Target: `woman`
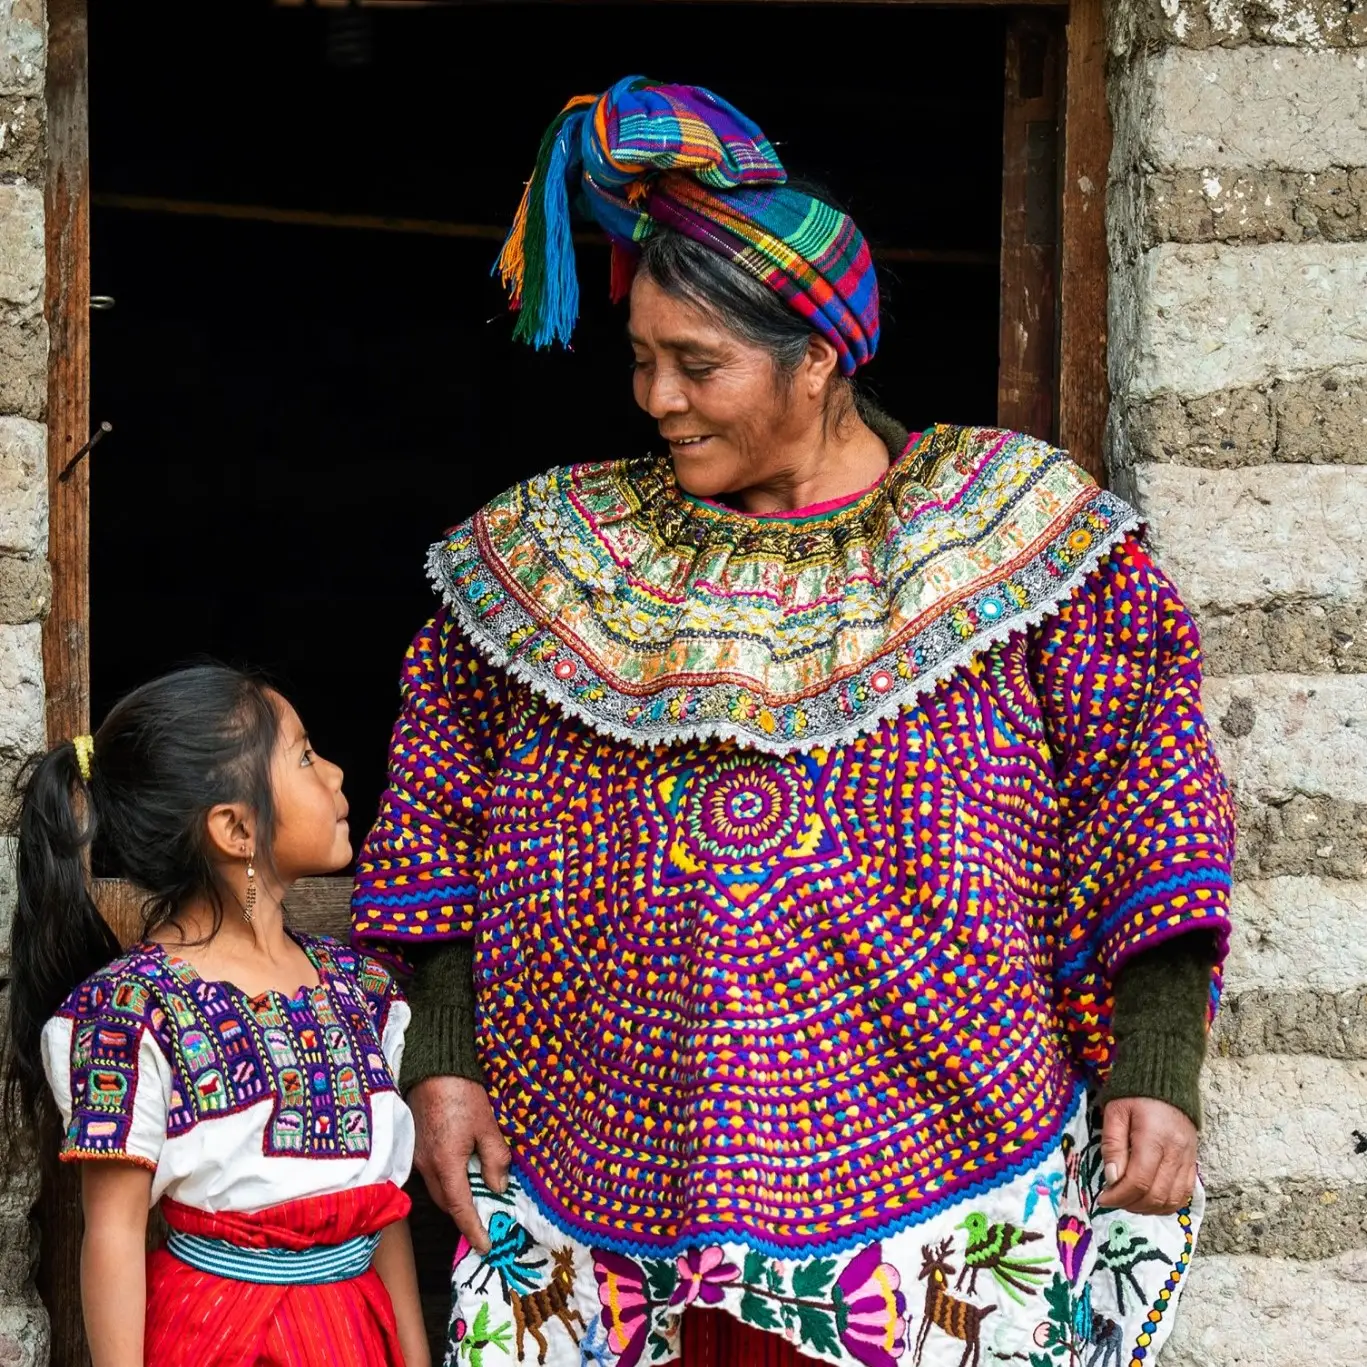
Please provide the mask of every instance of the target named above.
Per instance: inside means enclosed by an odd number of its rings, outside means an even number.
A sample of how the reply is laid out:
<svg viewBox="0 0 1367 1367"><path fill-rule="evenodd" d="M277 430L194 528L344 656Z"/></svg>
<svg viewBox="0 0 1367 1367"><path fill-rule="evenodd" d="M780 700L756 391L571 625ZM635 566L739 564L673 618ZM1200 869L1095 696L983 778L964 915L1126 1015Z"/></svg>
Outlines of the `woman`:
<svg viewBox="0 0 1367 1367"><path fill-rule="evenodd" d="M409 650L385 802L359 863L354 925L363 944L414 949L413 1022L404 1079L418 1124L418 1168L460 1228L448 1362L618 1363L701 1360L961 1364L1010 1360L1112 1365L1152 1357L1167 1335L1200 1218L1197 1077L1227 933L1231 811L1200 714L1197 633L1171 586L1134 539L1135 514L1046 444L1016 433L944 427L912 435L859 399L851 377L878 347L878 287L864 240L848 216L791 184L760 130L709 91L630 80L568 106L549 131L502 262L530 341L568 340L576 309L568 194L612 237L615 287L629 290L635 400L657 420L668 454L550 471L502 495L434 548L429 567L445 605Z"/></svg>

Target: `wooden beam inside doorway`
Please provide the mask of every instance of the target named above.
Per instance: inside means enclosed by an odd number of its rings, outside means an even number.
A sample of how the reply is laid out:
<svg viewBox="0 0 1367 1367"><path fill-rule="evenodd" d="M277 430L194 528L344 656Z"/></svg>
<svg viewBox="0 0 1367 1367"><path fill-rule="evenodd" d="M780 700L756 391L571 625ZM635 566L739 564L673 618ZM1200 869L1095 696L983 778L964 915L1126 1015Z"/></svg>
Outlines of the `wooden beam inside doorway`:
<svg viewBox="0 0 1367 1367"><path fill-rule="evenodd" d="M1004 101L1000 328L997 424L1051 441L1056 437L1057 288L1059 247L1058 168L1060 149L1060 95L1064 29L1057 16L1040 13L1014 15L1007 28Z"/></svg>

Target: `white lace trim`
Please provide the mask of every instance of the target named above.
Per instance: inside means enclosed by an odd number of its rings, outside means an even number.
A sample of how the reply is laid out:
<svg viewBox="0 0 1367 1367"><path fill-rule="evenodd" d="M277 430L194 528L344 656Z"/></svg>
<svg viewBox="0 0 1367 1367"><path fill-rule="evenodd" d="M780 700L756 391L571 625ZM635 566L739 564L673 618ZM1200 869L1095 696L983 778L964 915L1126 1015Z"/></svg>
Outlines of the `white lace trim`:
<svg viewBox="0 0 1367 1367"><path fill-rule="evenodd" d="M783 755L839 746L877 727L996 645L1057 613L1127 535L1144 525L1143 519L1132 510L1091 545L1079 565L1059 585L1056 592L1037 604L979 630L962 647L912 679L898 679L885 697L863 714L838 727L813 726L799 737L768 736L760 728L712 718L689 722L655 722L642 725L623 724L582 704L552 670L512 654L479 623L471 607L454 591L445 565L446 539L433 544L426 559L427 573L438 595L455 616L465 636L492 665L519 680L549 702L598 733L632 745L648 747L723 740L767 754ZM861 672L878 669L905 650L905 642L862 666ZM606 692L638 706L640 699L621 693L601 678L597 679Z"/></svg>

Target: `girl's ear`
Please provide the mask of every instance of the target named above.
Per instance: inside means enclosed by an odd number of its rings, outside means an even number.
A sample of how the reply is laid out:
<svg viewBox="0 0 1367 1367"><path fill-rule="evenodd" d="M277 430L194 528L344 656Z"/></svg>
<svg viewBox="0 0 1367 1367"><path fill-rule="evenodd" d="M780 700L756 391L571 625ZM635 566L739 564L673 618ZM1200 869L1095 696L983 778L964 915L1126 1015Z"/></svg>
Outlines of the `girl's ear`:
<svg viewBox="0 0 1367 1367"><path fill-rule="evenodd" d="M212 807L206 818L206 833L211 854L225 859L240 860L255 854L256 836L254 814L242 804L226 803Z"/></svg>

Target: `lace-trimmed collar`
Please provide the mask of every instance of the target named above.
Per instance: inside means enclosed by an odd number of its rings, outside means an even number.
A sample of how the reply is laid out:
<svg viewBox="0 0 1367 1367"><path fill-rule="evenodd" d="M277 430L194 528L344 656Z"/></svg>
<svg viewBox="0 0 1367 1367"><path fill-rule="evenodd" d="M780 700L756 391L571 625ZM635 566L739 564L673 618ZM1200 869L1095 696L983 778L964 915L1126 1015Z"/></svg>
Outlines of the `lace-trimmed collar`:
<svg viewBox="0 0 1367 1367"><path fill-rule="evenodd" d="M433 546L428 559L433 582L476 647L494 663L601 732L644 746L723 737L775 754L831 746L868 729L1005 637L1054 612L1139 519L1129 506L1099 487L1062 452L1029 436L992 429L940 426L924 432L879 482L845 505L811 518L761 517L694 500L679 489L667 456L558 468L513 487Z"/></svg>

